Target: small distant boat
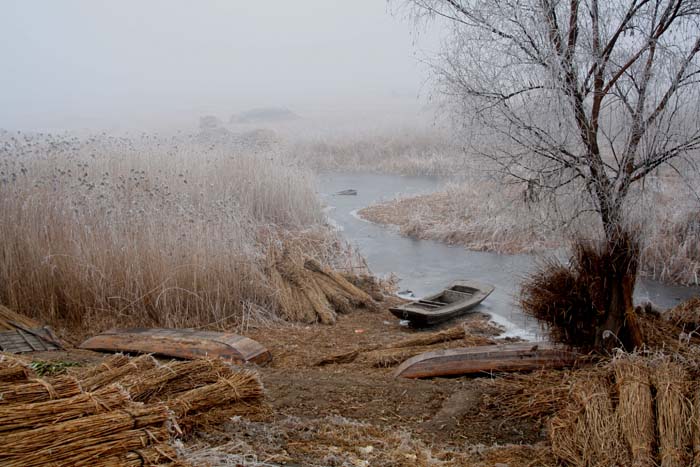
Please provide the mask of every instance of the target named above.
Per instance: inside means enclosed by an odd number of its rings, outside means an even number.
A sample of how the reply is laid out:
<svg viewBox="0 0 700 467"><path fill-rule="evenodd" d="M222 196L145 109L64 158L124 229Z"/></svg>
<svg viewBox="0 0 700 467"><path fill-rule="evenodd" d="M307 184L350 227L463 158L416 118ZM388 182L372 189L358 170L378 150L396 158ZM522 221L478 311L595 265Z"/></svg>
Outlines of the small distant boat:
<svg viewBox="0 0 700 467"><path fill-rule="evenodd" d="M336 193L336 195L347 196L355 196L358 194L357 190L353 189L345 189L347 190L343 190Z"/></svg>
<svg viewBox="0 0 700 467"><path fill-rule="evenodd" d="M413 302L390 308L391 313L403 320L408 320L414 326L427 326L440 323L461 315L482 302L494 290L494 286L473 281L460 280L452 282L449 287L438 293Z"/></svg>
<svg viewBox="0 0 700 467"><path fill-rule="evenodd" d="M189 329L139 328L113 329L91 338L82 343L80 348L97 351L137 353L150 353L163 356L186 359L207 358L220 358L236 363L243 363L250 362L262 364L271 360L271 353L258 342L246 337L230 333Z"/></svg>

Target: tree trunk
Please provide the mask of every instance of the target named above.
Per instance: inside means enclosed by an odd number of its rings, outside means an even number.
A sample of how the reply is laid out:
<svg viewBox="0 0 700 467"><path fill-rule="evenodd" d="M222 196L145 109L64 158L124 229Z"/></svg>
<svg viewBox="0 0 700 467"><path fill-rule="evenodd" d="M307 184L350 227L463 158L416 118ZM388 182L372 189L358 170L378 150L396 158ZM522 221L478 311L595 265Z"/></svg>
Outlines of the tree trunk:
<svg viewBox="0 0 700 467"><path fill-rule="evenodd" d="M633 234L623 231L618 225L607 230L606 254L609 264L601 283L605 289L605 309L598 326L596 333L595 347L600 350L609 351L616 347L624 347L627 351L642 346L643 340L634 310L633 295L636 280L639 251L639 246Z"/></svg>

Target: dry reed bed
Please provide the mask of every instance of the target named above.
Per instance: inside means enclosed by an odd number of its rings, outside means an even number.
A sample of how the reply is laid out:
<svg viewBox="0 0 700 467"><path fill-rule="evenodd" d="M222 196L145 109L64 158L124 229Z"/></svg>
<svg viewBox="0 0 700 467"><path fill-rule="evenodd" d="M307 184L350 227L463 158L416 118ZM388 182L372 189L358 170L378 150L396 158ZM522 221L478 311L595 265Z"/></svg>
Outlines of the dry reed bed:
<svg viewBox="0 0 700 467"><path fill-rule="evenodd" d="M239 369L218 360L208 360L159 364L149 356L132 358L117 355L109 358L102 364L65 377L44 380L28 374L25 379L2 383L0 389L0 443L4 446L0 453L0 465L33 467L46 464L47 460L56 466L112 466L121 465L168 466L187 465L168 443L203 423L219 423L235 410L239 413L254 413L260 406L263 390L258 375L250 370ZM68 397L56 390L58 381L72 380L80 391ZM35 393L20 390L37 384L44 385L45 392L39 397ZM1 355L0 368L17 365L17 360ZM18 393L30 395L18 399Z"/></svg>
<svg viewBox="0 0 700 467"><path fill-rule="evenodd" d="M89 334L114 326L191 327L209 325L216 328L242 327L279 320L277 290L265 270L267 253L292 241L304 245L304 251L322 264L338 268L357 266L356 257L326 226L310 172L286 160L272 149L259 154L249 148L206 145L185 137L169 139L145 136L129 139L98 136L81 139L64 136L4 134L0 152L0 248L0 303L56 328Z"/></svg>
<svg viewBox="0 0 700 467"><path fill-rule="evenodd" d="M555 202L545 196L534 199L522 185L505 185L480 177L477 169L471 168L464 171L465 181L448 184L437 193L400 198L368 207L359 212L362 217L373 222L398 226L402 234L415 238L436 240L478 251L493 251L506 254L543 252L566 245L567 239L573 235L591 237L600 230L600 222L581 201L576 191L563 194ZM653 278L687 285L700 284L700 206L678 178L670 175L662 177L632 195L628 208L629 219L645 240L641 254L640 273ZM572 213L579 213L577 217L571 219Z"/></svg>

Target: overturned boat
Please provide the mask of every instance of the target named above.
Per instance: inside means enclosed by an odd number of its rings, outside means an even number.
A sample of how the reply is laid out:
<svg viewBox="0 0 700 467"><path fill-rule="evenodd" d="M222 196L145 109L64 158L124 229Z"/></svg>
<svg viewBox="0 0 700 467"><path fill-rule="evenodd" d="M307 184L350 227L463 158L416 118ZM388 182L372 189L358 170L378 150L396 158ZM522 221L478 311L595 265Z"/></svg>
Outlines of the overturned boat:
<svg viewBox="0 0 700 467"><path fill-rule="evenodd" d="M271 353L258 342L246 337L224 332L204 331L193 329L135 328L129 329L113 329L89 339L82 343L80 348L97 351L134 353L150 353L163 356L186 359L207 358L219 358L236 363L245 363L250 362L262 364L271 360Z"/></svg>
<svg viewBox="0 0 700 467"><path fill-rule="evenodd" d="M414 326L427 326L437 324L459 316L478 305L493 292L494 286L473 281L465 280L459 280L451 283L449 287L438 293L413 302L390 308L391 313L401 319L407 320Z"/></svg>
<svg viewBox="0 0 700 467"><path fill-rule="evenodd" d="M490 374L496 372L507 372L530 371L542 369L558 369L572 366L583 356L572 349L546 342L525 342L523 343L481 346L433 351L424 353L411 358L402 363L394 373L394 377L411 378L424 378L482 374Z"/></svg>

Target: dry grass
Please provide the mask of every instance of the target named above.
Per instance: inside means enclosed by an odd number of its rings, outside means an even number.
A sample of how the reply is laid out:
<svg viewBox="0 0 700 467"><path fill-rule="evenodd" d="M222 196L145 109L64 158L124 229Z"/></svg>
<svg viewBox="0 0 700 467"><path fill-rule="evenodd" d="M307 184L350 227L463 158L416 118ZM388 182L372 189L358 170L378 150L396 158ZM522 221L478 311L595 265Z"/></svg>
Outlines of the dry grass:
<svg viewBox="0 0 700 467"><path fill-rule="evenodd" d="M218 440L215 447L206 444L183 447L183 456L198 466L207 462L213 465L248 465L258 467L269 467L302 461L303 465L311 467L346 466L397 467L491 467L501 464L511 467L552 467L556 465L549 448L542 445L525 445L465 446L458 449L432 446L401 427L381 427L373 424L336 416L318 418L306 417L302 420L294 417L282 418L274 424L255 422L240 418L231 421L225 428L228 443Z"/></svg>
<svg viewBox="0 0 700 467"><path fill-rule="evenodd" d="M113 138L102 135L84 139L61 136L4 135L0 145L0 248L0 303L57 328L93 333L112 326L219 327L245 326L277 319L275 290L265 273L265 250L280 243L280 237L305 239L308 254L336 267L351 265L347 249L323 227L324 218L316 196L311 173L284 160L272 150L260 155L246 149L204 145L183 137L171 140L147 136L131 139Z"/></svg>

